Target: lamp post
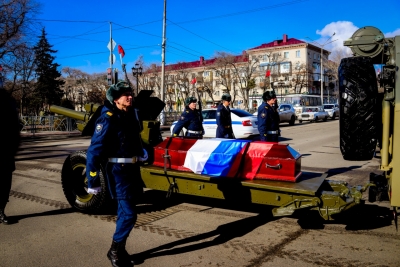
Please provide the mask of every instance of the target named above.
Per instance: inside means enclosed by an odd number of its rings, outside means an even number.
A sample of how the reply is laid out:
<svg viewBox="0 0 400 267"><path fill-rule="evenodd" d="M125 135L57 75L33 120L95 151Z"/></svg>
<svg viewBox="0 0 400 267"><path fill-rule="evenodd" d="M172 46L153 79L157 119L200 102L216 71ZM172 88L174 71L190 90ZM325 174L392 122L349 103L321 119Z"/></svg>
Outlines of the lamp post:
<svg viewBox="0 0 400 267"><path fill-rule="evenodd" d="M315 43L321 47L320 58L320 78L321 86L320 84L321 90L321 106L323 103L323 58L322 60L323 54L323 50L324 46L328 44L338 40L338 39L328 42L335 34L335 31L325 42L324 44L320 44L308 37L305 38L312 40L311 41Z"/></svg>
<svg viewBox="0 0 400 267"><path fill-rule="evenodd" d="M132 73L134 77L135 75L137 84L136 89L136 96L138 95L139 87L138 76L141 75L142 75L142 66L141 68L137 62L135 65L135 67L132 67Z"/></svg>

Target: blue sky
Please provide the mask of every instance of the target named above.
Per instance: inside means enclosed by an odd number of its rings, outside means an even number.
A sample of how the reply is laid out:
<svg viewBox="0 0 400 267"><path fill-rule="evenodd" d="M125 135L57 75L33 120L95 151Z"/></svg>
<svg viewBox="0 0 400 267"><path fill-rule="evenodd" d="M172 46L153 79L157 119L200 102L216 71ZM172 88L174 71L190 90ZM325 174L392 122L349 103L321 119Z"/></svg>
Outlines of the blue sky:
<svg viewBox="0 0 400 267"><path fill-rule="evenodd" d="M250 0L246 1L232 0L167 0L166 64L199 60L200 55L210 59L218 50L238 54L247 49L282 38L283 33L290 37L312 42L306 36L319 43L324 43L335 32L335 36L330 40L338 40L324 46L331 51L342 47L344 40L350 37L355 30L364 26L375 26L383 32L386 37L400 35L400 0L375 1L369 0L328 0ZM124 61L129 72L137 59L142 56L147 66L153 63L161 64L161 52L163 16L163 0L130 1L126 0L67 0L36 0L42 3L41 13L36 17L46 30L49 42L57 52L55 61L63 67L77 68L88 73L96 73L105 72L110 65L107 45L110 39L110 21L112 26L112 36L116 43L122 46L125 51ZM118 51L116 47L114 53L118 59L114 67L121 69Z"/></svg>

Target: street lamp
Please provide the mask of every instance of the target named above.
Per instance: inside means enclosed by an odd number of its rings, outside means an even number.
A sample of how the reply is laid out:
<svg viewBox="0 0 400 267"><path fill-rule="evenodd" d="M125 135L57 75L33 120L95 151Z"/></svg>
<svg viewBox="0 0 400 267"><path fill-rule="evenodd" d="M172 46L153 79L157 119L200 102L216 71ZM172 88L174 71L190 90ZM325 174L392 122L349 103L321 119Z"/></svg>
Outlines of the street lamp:
<svg viewBox="0 0 400 267"><path fill-rule="evenodd" d="M141 75L142 75L142 66L141 68L137 62L135 65L135 67L132 67L132 73L134 77L135 75L137 84L136 91L136 96L138 95L139 87L138 76Z"/></svg>
<svg viewBox="0 0 400 267"><path fill-rule="evenodd" d="M338 40L338 39L328 42L335 34L335 31L325 42L324 44L320 44L317 42L308 37L305 38L312 40L311 41L315 43L321 47L320 62L320 72L321 92L321 106L323 103L323 59L322 61L323 54L323 50L324 46L328 44Z"/></svg>
<svg viewBox="0 0 400 267"><path fill-rule="evenodd" d="M82 111L83 99L82 95L83 97L83 90L81 89L79 89L79 92L78 92L80 96L80 111Z"/></svg>

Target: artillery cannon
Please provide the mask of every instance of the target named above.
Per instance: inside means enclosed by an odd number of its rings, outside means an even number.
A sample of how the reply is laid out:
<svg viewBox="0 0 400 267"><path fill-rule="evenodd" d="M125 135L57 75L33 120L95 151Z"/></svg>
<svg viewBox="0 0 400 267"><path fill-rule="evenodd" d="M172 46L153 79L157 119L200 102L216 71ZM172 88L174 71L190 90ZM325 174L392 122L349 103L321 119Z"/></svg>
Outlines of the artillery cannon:
<svg viewBox="0 0 400 267"><path fill-rule="evenodd" d="M287 145L275 143L261 142L253 142L242 140L228 140L222 141L217 139L199 140L181 137L170 137L163 141L160 135L160 124L155 119L164 107L164 103L157 98L150 97L151 91L148 91L143 99L136 102L140 111L143 125L142 138L148 145L149 161L141 166L141 177L133 177L142 191L142 187L150 189L167 192L167 196L176 193L232 201L241 205L258 204L270 206L274 206L273 212L274 216L288 216L301 209L317 210L324 219L333 219L335 215L356 205L363 203L362 194L369 186L349 187L347 183L326 180L327 174L301 171L301 155ZM86 163L86 151L77 151L68 156L63 165L61 178L64 193L71 206L83 212L93 213L99 212L112 203L107 189L108 185L103 166L100 171L101 193L94 195L87 193ZM225 149L219 152L213 151L209 156L219 159L215 172L211 171L204 172L194 171L187 166L186 159L190 156L195 161L202 157L198 152L193 150L194 145L201 148L214 146L219 143L224 142L225 146L231 150ZM87 122L82 131L87 135L93 133L95 118L101 107L88 109L87 115L68 111L52 106L51 110L66 116L70 116ZM198 161L193 165L201 165Z"/></svg>
<svg viewBox="0 0 400 267"><path fill-rule="evenodd" d="M390 199L397 228L397 218L400 205L400 112L400 85L399 78L400 56L400 36L385 38L382 32L377 28L368 26L361 28L354 33L351 38L345 41L344 45L350 47L354 55L353 57L342 59L339 69L340 115L340 146L344 160L369 160L375 155L377 144L380 149L381 162L380 167L382 174L371 173L370 180L373 185L369 190L369 201L372 202ZM379 76L376 69L380 70Z"/></svg>

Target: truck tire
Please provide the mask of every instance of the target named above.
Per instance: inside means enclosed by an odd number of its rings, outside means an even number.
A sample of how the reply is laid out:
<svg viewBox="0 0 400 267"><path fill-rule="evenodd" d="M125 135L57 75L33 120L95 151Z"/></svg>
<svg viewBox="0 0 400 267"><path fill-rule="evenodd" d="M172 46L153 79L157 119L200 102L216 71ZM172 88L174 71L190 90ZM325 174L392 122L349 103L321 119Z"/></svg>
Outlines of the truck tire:
<svg viewBox="0 0 400 267"><path fill-rule="evenodd" d="M345 160L369 160L373 158L377 143L377 139L378 105L377 100L378 92L376 74L372 63L370 57L353 57L351 58L343 58L338 70L339 74L340 114L340 147L342 155Z"/></svg>
<svg viewBox="0 0 400 267"><path fill-rule="evenodd" d="M99 174L101 186L101 192L95 195L87 193L86 160L86 151L76 151L67 157L63 164L61 177L61 181L64 194L69 204L74 208L85 213L101 213L111 206L111 200L105 178L103 169L102 168Z"/></svg>

